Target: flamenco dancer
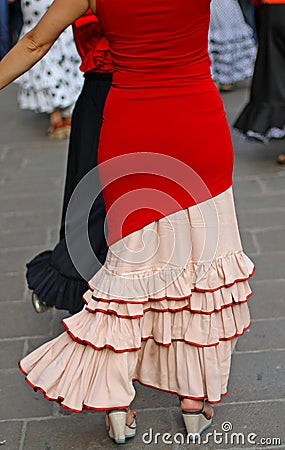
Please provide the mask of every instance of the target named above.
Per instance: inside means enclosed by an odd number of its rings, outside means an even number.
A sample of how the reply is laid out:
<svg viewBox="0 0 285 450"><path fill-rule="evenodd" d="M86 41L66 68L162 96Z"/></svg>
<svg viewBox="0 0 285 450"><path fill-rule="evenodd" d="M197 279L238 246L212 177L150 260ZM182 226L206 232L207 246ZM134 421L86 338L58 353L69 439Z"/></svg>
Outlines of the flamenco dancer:
<svg viewBox="0 0 285 450"><path fill-rule="evenodd" d="M88 288L88 281L78 272L71 259L68 250L65 235L65 221L68 204L74 190L82 178L97 165L99 135L101 128L104 104L111 85L113 68L107 41L100 30L98 20L89 9L82 17L75 21L73 28L75 42L82 61L80 68L85 74L83 89L75 105L72 117L67 169L59 242L52 251L48 250L41 253L28 263L26 277L29 288L33 291L32 298L33 305L38 314L54 308L67 310L72 314L79 312L83 308L84 304L82 297ZM96 200L89 215L89 238L94 252L101 264L105 262L107 247L104 231L104 223L106 214L104 200L101 192ZM88 268L86 275L88 280L94 273L94 259L86 260L88 255L82 255ZM80 236L77 237L80 243Z"/></svg>
<svg viewBox="0 0 285 450"><path fill-rule="evenodd" d="M258 52L250 94L250 100L241 113L233 126L246 137L255 139L265 143L272 139L283 139L285 136L285 29L284 25L285 21L285 0L265 0L260 4L263 4L263 13L260 32ZM285 154L281 154L276 161L285 165Z"/></svg>
<svg viewBox="0 0 285 450"><path fill-rule="evenodd" d="M44 55L64 28L84 13L89 6L97 15L110 46L114 67L113 81L105 107L98 151L99 169L107 211L109 248L105 264L89 282L89 290L84 294L86 305L82 311L63 321L66 331L25 357L19 364L31 386L42 391L47 399L59 402L62 407L78 412L87 409L106 411L106 423L109 436L119 443L134 435L136 422L129 407L135 395L133 380L179 396L187 433L202 433L213 421L213 409L209 404L218 403L226 393L232 352L237 339L251 325L247 301L251 293L248 281L254 270L253 264L243 252L236 219L232 190L233 148L222 102L211 76L208 52L208 32L211 0L139 0L132 2L125 0L75 0L71 3L66 0L56 0L43 19L0 63L0 89L5 86Z"/></svg>
<svg viewBox="0 0 285 450"><path fill-rule="evenodd" d="M237 82L244 80L252 76L256 54L254 37L252 28L245 22L238 0L211 0L211 14L209 38L209 51L212 64L212 73L214 81L219 85L221 91L231 91Z"/></svg>
<svg viewBox="0 0 285 450"><path fill-rule="evenodd" d="M61 35L49 52L41 61L41 62L16 81L19 85L18 102L21 109L31 110L36 112L49 114L50 120L50 124L47 132L48 138L61 140L69 137L71 125L71 114L76 100L81 91L83 79L79 69L79 64L80 60L77 53L73 38L72 30L69 26ZM50 7L52 0L22 0L21 3L24 24L21 33L22 36L29 32Z"/></svg>

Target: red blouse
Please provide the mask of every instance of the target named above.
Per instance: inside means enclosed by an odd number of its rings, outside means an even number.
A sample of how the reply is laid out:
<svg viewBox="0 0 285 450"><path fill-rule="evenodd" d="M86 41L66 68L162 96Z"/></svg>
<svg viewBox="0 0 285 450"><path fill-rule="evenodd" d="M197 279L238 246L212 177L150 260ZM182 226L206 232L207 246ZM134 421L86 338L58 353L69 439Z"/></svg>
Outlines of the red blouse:
<svg viewBox="0 0 285 450"><path fill-rule="evenodd" d="M285 0L252 0L252 4L253 3L257 6L261 5L262 4L285 4Z"/></svg>
<svg viewBox="0 0 285 450"><path fill-rule="evenodd" d="M113 72L112 58L111 57L107 40L103 35L100 28L99 22L97 18L90 9L84 14L84 15L74 22L73 29L74 37L78 52L82 60L80 68L81 72Z"/></svg>

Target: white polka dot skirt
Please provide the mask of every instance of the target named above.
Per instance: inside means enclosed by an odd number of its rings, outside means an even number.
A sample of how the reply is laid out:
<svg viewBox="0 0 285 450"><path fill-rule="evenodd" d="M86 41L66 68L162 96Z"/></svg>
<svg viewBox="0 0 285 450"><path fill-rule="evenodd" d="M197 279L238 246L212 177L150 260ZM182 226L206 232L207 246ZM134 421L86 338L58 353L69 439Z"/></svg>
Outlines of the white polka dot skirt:
<svg viewBox="0 0 285 450"><path fill-rule="evenodd" d="M80 58L77 52L73 38L72 28L68 27L61 35L44 58L25 74L16 80L19 85L18 101L21 108L39 112L52 113L55 109L62 108L66 108L74 104L81 90L83 82L83 76L79 69L80 62ZM52 2L49 0L22 0L22 6L24 25L20 36L22 36L32 29L44 14Z"/></svg>

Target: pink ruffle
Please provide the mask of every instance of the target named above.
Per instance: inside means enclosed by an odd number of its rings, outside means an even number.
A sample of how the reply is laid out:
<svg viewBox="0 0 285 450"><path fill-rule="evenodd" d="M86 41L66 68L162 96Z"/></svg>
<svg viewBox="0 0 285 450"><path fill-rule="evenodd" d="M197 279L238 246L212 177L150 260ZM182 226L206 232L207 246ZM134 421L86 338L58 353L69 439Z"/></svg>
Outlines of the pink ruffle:
<svg viewBox="0 0 285 450"><path fill-rule="evenodd" d="M202 348L184 344L183 342L173 342L170 347L158 346L152 339L142 343L142 348L140 352L134 352L116 353L111 350L94 351L92 347L79 344L71 339L67 333L63 333L55 340L48 342L21 361L20 368L27 375L26 380L33 388L41 391L46 399L56 401L63 407L74 412L80 412L85 409L103 410L124 407L130 404L135 394L134 388L130 380L137 380L143 384L184 397L196 399L208 398L210 402L217 403L221 400L221 396L226 394L231 355L236 340L220 342L219 346ZM120 373L120 377L114 377L115 373ZM112 395L109 395L110 387L112 385ZM161 371L155 370L158 365ZM183 360L183 365L177 362Z"/></svg>
<svg viewBox="0 0 285 450"><path fill-rule="evenodd" d="M168 258L169 228L166 217L146 227L166 239L157 251L154 245L152 259L146 259L139 265L125 257L125 243L132 250L126 255L134 258L140 249L144 230L140 230L109 250L106 265L90 280L90 288L84 296L86 305L83 311L63 321L66 332L36 350L22 360L21 367L26 374L29 383L42 391L47 398L58 401L62 406L75 411L86 409L114 409L131 403L135 394L131 379L136 379L144 384L185 397L201 399L206 397L213 403L219 402L222 395L226 393L232 352L237 338L251 325L247 301L251 294L248 282L254 271L254 266L250 259L243 253L233 210L232 191L228 190L214 199L219 219L219 238L215 255L211 262L195 262L195 258L203 244L203 231L197 207L189 208L185 215L183 211L177 213L173 222L178 242L177 260L170 259L171 264L163 265ZM191 248L191 239L196 245L185 265L179 267L179 250L183 256L185 239L189 239L186 248Z"/></svg>
<svg viewBox="0 0 285 450"><path fill-rule="evenodd" d="M254 274L254 265L243 251L239 250L213 260L209 263L189 263L184 268L172 269L151 270L140 271L136 274L124 275L115 273L110 270L103 267L89 283L89 287L92 292L93 299L101 300L134 303L144 303L154 299L175 299L188 298L192 295L192 290L208 292L213 292L222 288L231 286L236 282L248 280ZM85 294L84 299L89 302L87 299L89 294Z"/></svg>
<svg viewBox="0 0 285 450"><path fill-rule="evenodd" d="M231 339L242 334L250 323L249 311L245 299L240 298L240 301L223 308L218 312L210 314L202 314L192 313L185 300L169 302L165 301L165 306L174 307L172 312L163 308L163 301L161 305L162 311L154 311L146 305L134 305L114 303L117 313L112 312L112 304L101 302L101 306L105 306L105 310L97 309L96 314L91 314L85 309L78 314L63 321L64 326L73 338L80 342L91 346L97 349L110 348L117 352L140 350L142 341L152 337L157 344L168 346L174 341L179 340L192 345L201 346L213 346L218 345L220 340Z"/></svg>

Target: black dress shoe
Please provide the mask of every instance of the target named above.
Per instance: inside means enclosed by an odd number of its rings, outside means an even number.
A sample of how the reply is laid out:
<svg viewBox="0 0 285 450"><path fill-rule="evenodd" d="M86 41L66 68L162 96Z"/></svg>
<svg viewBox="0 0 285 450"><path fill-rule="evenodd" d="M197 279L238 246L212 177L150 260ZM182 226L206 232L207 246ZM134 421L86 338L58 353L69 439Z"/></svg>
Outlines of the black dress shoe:
<svg viewBox="0 0 285 450"><path fill-rule="evenodd" d="M44 301L42 301L33 291L32 296L32 303L34 308L37 313L43 313L47 311L52 310L52 306L47 305Z"/></svg>

